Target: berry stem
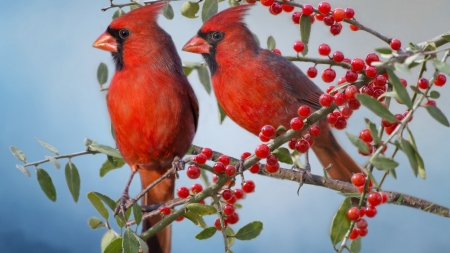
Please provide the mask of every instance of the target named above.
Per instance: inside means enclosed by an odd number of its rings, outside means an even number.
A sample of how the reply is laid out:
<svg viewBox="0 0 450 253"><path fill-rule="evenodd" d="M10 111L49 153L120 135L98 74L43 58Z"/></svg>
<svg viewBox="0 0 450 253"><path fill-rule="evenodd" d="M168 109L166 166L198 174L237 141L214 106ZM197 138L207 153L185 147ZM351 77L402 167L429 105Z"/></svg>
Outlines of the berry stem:
<svg viewBox="0 0 450 253"><path fill-rule="evenodd" d="M221 230L223 237L224 242L225 250L224 252L228 252L229 248L226 231L224 230L226 229L225 225L224 216L222 211L222 207L220 203L220 201L216 194L213 194L212 197L214 201L214 205L215 205L218 211L218 215L220 220L221 226Z"/></svg>
<svg viewBox="0 0 450 253"><path fill-rule="evenodd" d="M290 61L309 62L315 63L315 65L320 64L322 64L332 66L339 66L346 69L351 69L350 64L343 62L337 62L331 59L326 59L316 58L306 57L294 56L296 57L290 56L286 56L284 57Z"/></svg>

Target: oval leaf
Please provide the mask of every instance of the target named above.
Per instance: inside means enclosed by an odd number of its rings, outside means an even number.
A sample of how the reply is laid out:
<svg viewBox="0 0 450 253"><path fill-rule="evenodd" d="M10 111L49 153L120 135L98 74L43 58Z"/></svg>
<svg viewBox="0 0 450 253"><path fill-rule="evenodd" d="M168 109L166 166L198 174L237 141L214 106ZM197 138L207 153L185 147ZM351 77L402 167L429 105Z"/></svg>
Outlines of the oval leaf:
<svg viewBox="0 0 450 253"><path fill-rule="evenodd" d="M413 174L417 177L418 173L418 166L417 161L415 155L415 151L413 147L409 142L402 138L400 139L401 149L404 153L405 153L408 158L409 161L412 169L413 170Z"/></svg>
<svg viewBox="0 0 450 253"><path fill-rule="evenodd" d="M118 253L122 252L122 249L123 239L119 237L115 239L108 244L103 252L104 253Z"/></svg>
<svg viewBox="0 0 450 253"><path fill-rule="evenodd" d="M113 20L125 14L125 12L120 8L116 11L115 11L112 17Z"/></svg>
<svg viewBox="0 0 450 253"><path fill-rule="evenodd" d="M393 123L397 122L397 120L393 114L377 100L374 98L366 94L357 94L356 97L361 103L363 105L366 107L378 116L385 119L390 122Z"/></svg>
<svg viewBox="0 0 450 253"><path fill-rule="evenodd" d="M149 249L147 243L141 239L138 235L134 234L136 239L138 240L140 247L142 251L142 252L147 253L149 252Z"/></svg>
<svg viewBox="0 0 450 253"><path fill-rule="evenodd" d="M293 162L292 158L290 154L290 152L287 148L281 147L282 148L275 149L272 153L276 156L277 156L279 162L281 162L289 164L293 164Z"/></svg>
<svg viewBox="0 0 450 253"><path fill-rule="evenodd" d="M174 12L172 6L171 7L170 3L167 3L165 7L163 9L163 16L169 20L172 20L174 16Z"/></svg>
<svg viewBox="0 0 450 253"><path fill-rule="evenodd" d="M80 178L78 170L76 166L70 161L66 164L65 169L65 175L67 184L74 201L77 202L79 198L80 190Z"/></svg>
<svg viewBox="0 0 450 253"><path fill-rule="evenodd" d="M204 228L207 228L207 226L203 218L200 216L192 212L188 211L186 212L185 212L184 216L192 222L197 226Z"/></svg>
<svg viewBox="0 0 450 253"><path fill-rule="evenodd" d="M234 244L235 240L235 234L232 228L228 226L229 227L226 227L225 231L227 235L228 247L230 247Z"/></svg>
<svg viewBox="0 0 450 253"><path fill-rule="evenodd" d="M240 229L238 231L235 236L236 239L241 240L250 240L256 238L261 232L263 228L263 223L259 221L255 221L246 225Z"/></svg>
<svg viewBox="0 0 450 253"><path fill-rule="evenodd" d="M359 237L355 240L352 240L350 244L350 252L354 253L358 253L360 252L362 247L361 244L361 238L363 237Z"/></svg>
<svg viewBox="0 0 450 253"><path fill-rule="evenodd" d="M392 49L388 48L377 48L379 49L375 49L375 51L381 54L392 54Z"/></svg>
<svg viewBox="0 0 450 253"><path fill-rule="evenodd" d="M271 36L269 36L267 40L267 49L271 51L274 49L275 49L276 45L276 43L275 39Z"/></svg>
<svg viewBox="0 0 450 253"><path fill-rule="evenodd" d="M18 169L27 176L30 177L31 177L31 175L28 169L25 167L21 165L16 164L16 168Z"/></svg>
<svg viewBox="0 0 450 253"><path fill-rule="evenodd" d="M100 85L102 85L106 83L108 78L108 69L106 64L102 62L102 63L99 64L97 71L97 79Z"/></svg>
<svg viewBox="0 0 450 253"><path fill-rule="evenodd" d="M142 211L140 206L136 203L133 206L133 213L134 219L137 225L139 225L141 223L142 219Z"/></svg>
<svg viewBox="0 0 450 253"><path fill-rule="evenodd" d="M260 42L257 36L255 35L257 34L252 33L253 37L254 38L256 43L257 43L258 47L260 47Z"/></svg>
<svg viewBox="0 0 450 253"><path fill-rule="evenodd" d="M49 156L45 156L46 159L50 161L50 163L51 163L58 169L60 169L61 165L60 164L55 157Z"/></svg>
<svg viewBox="0 0 450 253"><path fill-rule="evenodd" d="M429 93L429 97L434 99L438 99L440 97L440 93L436 91L432 91Z"/></svg>
<svg viewBox="0 0 450 253"><path fill-rule="evenodd" d="M392 69L388 68L387 70L389 81L393 86L394 90L397 94L398 96L398 100L404 104L410 109L412 108L412 102L410 97L406 89L400 81L398 77L397 77Z"/></svg>
<svg viewBox="0 0 450 253"><path fill-rule="evenodd" d="M93 143L89 145L89 147L91 150L99 152L105 154L115 157L119 158L123 158L122 157L120 153L117 149L110 147L109 146L96 143Z"/></svg>
<svg viewBox="0 0 450 253"><path fill-rule="evenodd" d="M347 217L347 212L350 207L351 207L351 203L350 198L346 197L344 200L334 216L332 222L330 230L330 238L333 245L335 245L342 240L350 227L350 221Z"/></svg>
<svg viewBox="0 0 450 253"><path fill-rule="evenodd" d="M51 152L57 155L59 155L59 153L57 149L50 144L38 139L39 138L36 138L34 139L38 141L38 143Z"/></svg>
<svg viewBox="0 0 450 253"><path fill-rule="evenodd" d="M449 121L439 108L435 106L425 106L425 107L430 115L436 120L440 123L447 127L450 127Z"/></svg>
<svg viewBox="0 0 450 253"><path fill-rule="evenodd" d="M225 119L227 115L226 114L223 109L219 103L217 103L219 112L219 121L221 125L222 123Z"/></svg>
<svg viewBox="0 0 450 253"><path fill-rule="evenodd" d="M228 2L230 7L237 6L241 5L240 4L240 3L234 0L229 0Z"/></svg>
<svg viewBox="0 0 450 253"><path fill-rule="evenodd" d="M209 95L211 92L211 85L210 80L209 73L206 67L205 66L201 66L197 68L198 76L201 83Z"/></svg>
<svg viewBox="0 0 450 253"><path fill-rule="evenodd" d="M389 171L393 170L399 165L397 162L390 158L388 158L381 156L377 156L372 158L371 163L377 168L383 170L389 170Z"/></svg>
<svg viewBox="0 0 450 253"><path fill-rule="evenodd" d="M444 74L450 75L450 65L449 65L444 62L442 62L438 60L433 60L433 64L437 70L438 69L441 72L446 73Z"/></svg>
<svg viewBox="0 0 450 253"><path fill-rule="evenodd" d="M10 146L10 149L13 155L19 160L25 163L26 161L26 156L21 150L14 146Z"/></svg>
<svg viewBox="0 0 450 253"><path fill-rule="evenodd" d="M369 153L369 149L366 143L360 139L358 137L348 133L346 133L347 136L354 146L356 146L361 152L366 154Z"/></svg>
<svg viewBox="0 0 450 253"><path fill-rule="evenodd" d="M301 41L304 43L305 47L303 51L301 52L303 56L306 56L308 52L308 48L310 35L311 31L311 16L301 15L300 22L300 31Z"/></svg>
<svg viewBox="0 0 450 253"><path fill-rule="evenodd" d="M106 227L104 222L99 219L96 217L91 217L90 219L89 217L88 224L91 229L95 229L99 228Z"/></svg>
<svg viewBox="0 0 450 253"><path fill-rule="evenodd" d="M193 2L187 1L188 2L184 2L181 7L181 14L186 17L189 18L196 18L199 16L196 16L196 15L199 10L199 5L197 2Z"/></svg>
<svg viewBox="0 0 450 253"><path fill-rule="evenodd" d="M202 21L204 22L210 18L212 16L218 12L218 1L216 0L205 0L202 9L202 14L201 12Z"/></svg>
<svg viewBox="0 0 450 253"><path fill-rule="evenodd" d="M425 169L424 162L418 151L418 148L416 144L415 145L415 140L409 128L407 128L407 131L410 142L415 151L415 155L418 167L418 172L421 178L424 179L426 178L426 174Z"/></svg>
<svg viewBox="0 0 450 253"><path fill-rule="evenodd" d="M188 204L186 207L187 210L192 212L196 214L201 216L205 215L209 215L217 213L217 209L214 207L207 205L196 203L190 203L192 204Z"/></svg>
<svg viewBox="0 0 450 253"><path fill-rule="evenodd" d="M51 178L47 172L43 169L39 168L37 170L37 178L40 186L42 190L51 201L55 202L57 197L56 190L53 183Z"/></svg>
<svg viewBox="0 0 450 253"><path fill-rule="evenodd" d="M114 240L120 237L112 230L108 230L103 236L101 242L101 252L105 252L106 247ZM122 245L123 244L120 244L120 250Z"/></svg>
<svg viewBox="0 0 450 253"><path fill-rule="evenodd" d="M101 177L105 176L107 173L113 170L123 167L125 163L123 159L121 158L114 157L110 156L108 156L108 158L111 157L111 158L113 162L109 159L106 160L102 165L99 172Z"/></svg>
<svg viewBox="0 0 450 253"><path fill-rule="evenodd" d="M137 253L139 250L139 243L135 236L133 232L130 228L127 228L124 234L123 239L122 245L123 249L123 253Z"/></svg>
<svg viewBox="0 0 450 253"><path fill-rule="evenodd" d="M195 236L196 239L201 240L207 239L211 237L216 233L217 229L214 227L210 227L206 228Z"/></svg>
<svg viewBox="0 0 450 253"><path fill-rule="evenodd" d="M95 195L104 203L110 208L110 210L114 211L117 205L116 202L109 197L100 193L96 192L91 192Z"/></svg>
<svg viewBox="0 0 450 253"><path fill-rule="evenodd" d="M102 217L107 220L109 217L109 213L108 211L103 204L100 198L93 192L89 192L87 195L87 197L96 210L97 210Z"/></svg>

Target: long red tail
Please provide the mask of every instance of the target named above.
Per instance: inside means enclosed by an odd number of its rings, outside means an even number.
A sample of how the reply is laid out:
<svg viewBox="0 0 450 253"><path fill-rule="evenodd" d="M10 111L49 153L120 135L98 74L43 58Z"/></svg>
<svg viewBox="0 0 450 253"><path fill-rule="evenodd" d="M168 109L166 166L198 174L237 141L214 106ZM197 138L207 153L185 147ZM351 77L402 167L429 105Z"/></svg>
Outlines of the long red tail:
<svg viewBox="0 0 450 253"><path fill-rule="evenodd" d="M154 187L144 196L142 201L142 205L149 205L161 203L166 202L174 198L175 177L173 174L171 177L165 179ZM169 253L171 250L171 226L168 226L165 228L155 236L146 241L149 247L149 253ZM139 172L140 172L142 187L143 189L156 180L162 176L167 170L162 169L158 170L146 169L140 169ZM153 225L160 221L162 217L158 215L144 221L142 227L143 231L147 230Z"/></svg>
<svg viewBox="0 0 450 253"><path fill-rule="evenodd" d="M334 179L350 182L351 178L354 173L358 173L362 172L361 168L346 152L339 144L333 135L330 128L325 119L320 121L321 134L315 139L315 143L312 147L313 150L324 168L331 164L333 165L328 172L329 176Z"/></svg>

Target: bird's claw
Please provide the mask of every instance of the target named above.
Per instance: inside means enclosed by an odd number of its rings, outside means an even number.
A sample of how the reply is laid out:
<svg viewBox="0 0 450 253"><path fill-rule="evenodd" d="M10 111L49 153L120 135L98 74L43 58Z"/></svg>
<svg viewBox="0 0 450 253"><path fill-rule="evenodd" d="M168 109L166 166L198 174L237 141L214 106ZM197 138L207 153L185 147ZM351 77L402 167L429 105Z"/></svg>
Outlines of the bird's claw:
<svg viewBox="0 0 450 253"><path fill-rule="evenodd" d="M123 194L119 202L114 211L114 216L119 215L117 214L122 214L124 218L126 218L127 204L130 203L130 204L135 202L135 200L131 198L130 198L128 194Z"/></svg>
<svg viewBox="0 0 450 253"><path fill-rule="evenodd" d="M175 175L177 179L179 178L178 171L181 171L185 169L185 166L186 162L180 158L179 157L175 157L172 163L173 168L175 168Z"/></svg>
<svg viewBox="0 0 450 253"><path fill-rule="evenodd" d="M300 168L296 165L294 165L294 168L298 169L300 173L300 177L298 190L297 191L297 195L299 195L299 192L304 183L305 179L305 175L306 175L311 179L312 179L311 170L310 164L308 162L305 167L306 168Z"/></svg>
<svg viewBox="0 0 450 253"><path fill-rule="evenodd" d="M238 173L241 175L241 179L242 179L241 183L242 185L245 181L245 179L243 173L243 172L245 168L244 163L244 159L240 159L236 165L236 169L237 173Z"/></svg>

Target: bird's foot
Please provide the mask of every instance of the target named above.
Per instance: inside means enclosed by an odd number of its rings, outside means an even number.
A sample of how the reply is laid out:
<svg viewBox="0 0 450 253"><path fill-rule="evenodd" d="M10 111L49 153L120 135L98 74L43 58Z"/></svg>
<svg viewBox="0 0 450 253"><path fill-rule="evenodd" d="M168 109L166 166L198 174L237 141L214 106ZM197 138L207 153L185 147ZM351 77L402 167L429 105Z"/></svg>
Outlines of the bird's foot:
<svg viewBox="0 0 450 253"><path fill-rule="evenodd" d="M241 183L242 185L245 181L245 179L243 173L243 172L245 168L244 163L245 159L240 159L236 165L236 169L237 173L241 175Z"/></svg>
<svg viewBox="0 0 450 253"><path fill-rule="evenodd" d="M294 165L293 170L294 168L298 170L299 170L300 174L299 186L297 192L298 196L300 190L303 185L307 175L310 179L312 179L311 170L310 164L308 162L305 167L306 168L301 168L296 165Z"/></svg>
<svg viewBox="0 0 450 253"><path fill-rule="evenodd" d="M179 178L178 171L181 171L185 169L185 164L186 164L184 160L183 160L177 156L176 156L173 161L172 164L173 168L175 168L175 175L177 179Z"/></svg>
<svg viewBox="0 0 450 253"><path fill-rule="evenodd" d="M130 206L136 202L135 199L130 198L130 197L127 192L126 194L125 191L122 196L119 201L119 202L114 211L114 216L119 215L117 214L122 214L125 219L126 219L127 204L128 205Z"/></svg>

